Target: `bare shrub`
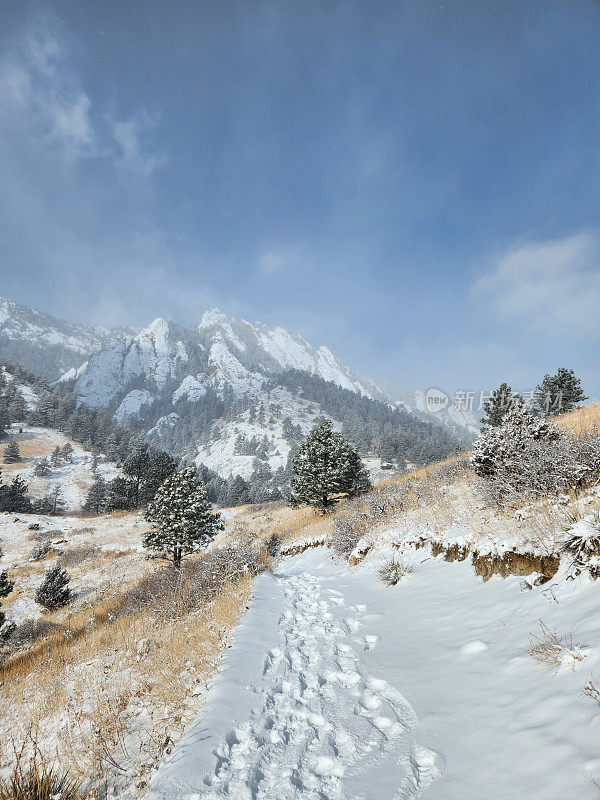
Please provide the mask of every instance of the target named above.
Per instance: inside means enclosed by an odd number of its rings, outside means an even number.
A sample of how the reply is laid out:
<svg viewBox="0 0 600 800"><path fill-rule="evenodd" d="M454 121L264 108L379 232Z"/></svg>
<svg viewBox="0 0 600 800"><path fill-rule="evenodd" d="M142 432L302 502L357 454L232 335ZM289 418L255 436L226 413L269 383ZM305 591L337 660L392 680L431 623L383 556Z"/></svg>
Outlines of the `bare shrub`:
<svg viewBox="0 0 600 800"><path fill-rule="evenodd" d="M391 558L382 565L378 571L378 575L381 581L388 586L395 586L407 575L413 572L413 567L407 562L393 558Z"/></svg>
<svg viewBox="0 0 600 800"><path fill-rule="evenodd" d="M10 645L12 649L16 649L29 646L39 639L59 630L63 627L62 626L49 620L39 619L35 620L29 619L16 626L10 640Z"/></svg>
<svg viewBox="0 0 600 800"><path fill-rule="evenodd" d="M31 562L37 562L43 559L47 556L52 552L54 552L54 549L51 544L50 540L46 539L33 548L28 560Z"/></svg>
<svg viewBox="0 0 600 800"><path fill-rule="evenodd" d="M555 672L562 666L570 666L573 670L577 662L581 661L586 657L582 650L586 643L575 645L571 634L567 637L559 637L556 630L552 630L540 619L541 632L537 633L530 632L530 643L526 651L529 655Z"/></svg>
<svg viewBox="0 0 600 800"><path fill-rule="evenodd" d="M79 786L64 773L59 772L52 768L48 770L34 759L27 767L23 769L18 763L9 780L0 783L0 800L79 800L82 796Z"/></svg>
<svg viewBox="0 0 600 800"><path fill-rule="evenodd" d="M355 518L349 516L337 517L334 521L334 531L331 536L330 542L333 550L341 557L348 558L362 537L363 533L362 529L355 524Z"/></svg>
<svg viewBox="0 0 600 800"><path fill-rule="evenodd" d="M134 614L144 609L168 618L178 617L192 612L211 600L227 583L236 581L247 575L256 575L269 568L270 562L266 548L256 548L245 538L233 544L218 548L196 559L189 559L178 569L171 566L162 567L144 578L124 596L119 607L115 612L118 617L124 614Z"/></svg>
<svg viewBox="0 0 600 800"><path fill-rule="evenodd" d="M88 545L81 545L81 546L68 549L62 552L60 559L61 565L65 567L74 567L94 557L101 551L99 547Z"/></svg>
<svg viewBox="0 0 600 800"><path fill-rule="evenodd" d="M592 680L588 679L585 684L583 693L586 696L600 704L600 688L594 684Z"/></svg>

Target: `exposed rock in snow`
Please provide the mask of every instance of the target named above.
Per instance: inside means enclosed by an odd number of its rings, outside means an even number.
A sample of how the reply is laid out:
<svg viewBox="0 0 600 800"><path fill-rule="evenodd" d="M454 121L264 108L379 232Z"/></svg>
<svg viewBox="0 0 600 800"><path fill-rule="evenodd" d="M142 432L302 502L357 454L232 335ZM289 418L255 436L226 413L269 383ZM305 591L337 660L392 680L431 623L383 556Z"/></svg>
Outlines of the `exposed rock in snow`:
<svg viewBox="0 0 600 800"><path fill-rule="evenodd" d="M191 375L187 375L173 394L172 401L174 405L183 397L192 402L196 402L206 394L206 387L203 382ZM206 380L208 376L200 376Z"/></svg>
<svg viewBox="0 0 600 800"><path fill-rule="evenodd" d="M167 415L160 417L154 426L149 430L147 435L150 437L156 436L160 436L168 430L173 428L179 418L178 414L173 412Z"/></svg>
<svg viewBox="0 0 600 800"><path fill-rule="evenodd" d="M124 421L128 417L137 414L143 405L152 403L155 398L153 394L146 390L133 390L125 396L115 414L116 419L120 422Z"/></svg>
<svg viewBox="0 0 600 800"><path fill-rule="evenodd" d="M226 384L232 387L237 394L258 392L266 379L264 375L246 369L236 357L231 353L221 335L218 334L210 350L208 364L208 372L210 377L214 379L217 385L221 388Z"/></svg>

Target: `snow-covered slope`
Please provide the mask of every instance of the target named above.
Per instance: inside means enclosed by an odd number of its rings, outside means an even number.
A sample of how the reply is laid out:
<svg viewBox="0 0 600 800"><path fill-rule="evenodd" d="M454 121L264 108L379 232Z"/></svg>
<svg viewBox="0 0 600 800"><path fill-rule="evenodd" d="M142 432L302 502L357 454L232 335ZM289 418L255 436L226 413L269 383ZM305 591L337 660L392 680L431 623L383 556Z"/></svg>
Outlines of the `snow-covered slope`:
<svg viewBox="0 0 600 800"><path fill-rule="evenodd" d="M420 549L413 554L413 572L396 587L385 587L376 577L384 553L373 554L360 569L349 570L321 547L284 560L275 572L258 578L252 605L240 626L198 719L151 782L150 800L218 800L225 797L247 800L340 800L436 798L447 800L588 800L598 795L588 776L598 777L597 704L582 695L584 683L598 671L598 587L592 582L578 586L565 581L563 573L551 589L522 592L518 576L482 582L466 562L448 563ZM575 643L586 642L581 660L564 664L555 674L524 652L540 618L563 635L573 633Z"/></svg>
<svg viewBox="0 0 600 800"><path fill-rule="evenodd" d="M116 333L103 328L65 321L4 298L0 298L0 356L8 361L15 362L34 372L48 374L52 377L57 377L70 368L78 369L90 353L102 347Z"/></svg>

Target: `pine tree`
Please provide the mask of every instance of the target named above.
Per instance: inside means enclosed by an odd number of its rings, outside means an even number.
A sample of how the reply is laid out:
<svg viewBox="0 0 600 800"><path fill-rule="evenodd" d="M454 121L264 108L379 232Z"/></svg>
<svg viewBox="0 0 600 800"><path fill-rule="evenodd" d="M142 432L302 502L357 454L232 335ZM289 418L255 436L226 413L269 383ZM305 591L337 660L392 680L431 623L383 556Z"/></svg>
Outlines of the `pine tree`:
<svg viewBox="0 0 600 800"><path fill-rule="evenodd" d="M177 462L169 455L165 452L160 452L149 458L139 492L139 499L142 505L145 505L153 499L158 489L167 478L177 470Z"/></svg>
<svg viewBox="0 0 600 800"><path fill-rule="evenodd" d="M134 508L134 498L135 486L133 480L119 476L109 483L107 493L105 511L128 510Z"/></svg>
<svg viewBox="0 0 600 800"><path fill-rule="evenodd" d="M52 465L56 467L61 465L62 461L62 455L61 448L57 445L52 452L50 457Z"/></svg>
<svg viewBox="0 0 600 800"><path fill-rule="evenodd" d="M5 405L1 403L0 408L0 439L6 438L11 421L9 412Z"/></svg>
<svg viewBox="0 0 600 800"><path fill-rule="evenodd" d="M16 441L10 441L6 447L4 451L4 462L8 464L13 463L18 463L21 459L18 445Z"/></svg>
<svg viewBox="0 0 600 800"><path fill-rule="evenodd" d="M547 374L537 387L534 400L536 410L547 415L554 415L572 410L578 404L589 398L583 392L580 379L576 377L574 371L561 367L554 376Z"/></svg>
<svg viewBox="0 0 600 800"><path fill-rule="evenodd" d="M9 580L7 571L5 570L0 573L0 603L1 605L1 600L10 594L14 587L14 582ZM11 634L15 627L14 623L8 622L7 623L5 614L0 608L0 643L4 642Z"/></svg>
<svg viewBox="0 0 600 800"><path fill-rule="evenodd" d="M106 484L103 478L99 477L91 486L86 498L84 506L84 510L96 513L100 513L104 508L107 492Z"/></svg>
<svg viewBox="0 0 600 800"><path fill-rule="evenodd" d="M72 462L73 452L74 454L74 449L71 443L67 442L61 450L61 455L64 461Z"/></svg>
<svg viewBox="0 0 600 800"><path fill-rule="evenodd" d="M58 563L46 571L43 581L38 588L35 595L35 601L40 605L49 610L54 610L66 605L69 601L71 594L68 585L70 579L66 571Z"/></svg>
<svg viewBox="0 0 600 800"><path fill-rule="evenodd" d="M147 444L141 442L137 442L135 448L125 461L123 467L123 472L131 478L133 487L133 507L137 508L140 503L140 490L142 485L142 481L150 465L151 458L148 452Z"/></svg>
<svg viewBox="0 0 600 800"><path fill-rule="evenodd" d="M325 509L332 505L340 495L353 496L369 488L369 479L355 447L347 442L339 433L333 432L331 420L324 420L321 424L314 428L302 443L293 457L291 466L294 476L291 482L292 492L291 499L293 503L307 502Z"/></svg>
<svg viewBox="0 0 600 800"><path fill-rule="evenodd" d="M36 467L34 469L34 475L37 477L45 477L49 475L51 471L47 458L44 458L36 463Z"/></svg>
<svg viewBox="0 0 600 800"><path fill-rule="evenodd" d="M146 518L151 524L151 529L144 535L143 543L146 548L172 560L175 567L180 567L182 558L206 546L215 534L223 528L220 515L213 511L207 497L204 484L196 477L195 467L187 467L168 477L160 487L146 511Z"/></svg>
<svg viewBox="0 0 600 800"><path fill-rule="evenodd" d="M485 426L497 427L501 424L507 412L516 404L522 404L523 400L519 394L513 394L511 387L505 381L498 389L491 393L489 400L483 403L486 414L480 421Z"/></svg>
<svg viewBox="0 0 600 800"><path fill-rule="evenodd" d="M56 484L51 487L49 499L51 503L51 509L49 513L52 515L60 515L65 505L62 492L62 487L60 484Z"/></svg>

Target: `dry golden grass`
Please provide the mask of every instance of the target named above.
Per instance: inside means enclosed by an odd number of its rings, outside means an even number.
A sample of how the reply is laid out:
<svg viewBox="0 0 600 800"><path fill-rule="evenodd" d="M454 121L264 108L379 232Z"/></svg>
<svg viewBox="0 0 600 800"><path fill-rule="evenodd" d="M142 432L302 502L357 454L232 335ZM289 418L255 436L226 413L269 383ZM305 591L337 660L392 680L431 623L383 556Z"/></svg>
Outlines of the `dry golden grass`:
<svg viewBox="0 0 600 800"><path fill-rule="evenodd" d="M577 435L593 431L600 431L600 402L589 406L579 408L559 416L556 420L556 424L564 430L568 431Z"/></svg>
<svg viewBox="0 0 600 800"><path fill-rule="evenodd" d="M20 434L16 433L10 437L12 441L16 441L19 447L21 461L11 464L5 464L3 461L4 450L6 446L6 441L0 450L2 461L1 466L3 473L18 473L24 466L28 466L38 459L49 457L57 445L62 447L70 440L66 437L60 434L53 432L44 432L40 431L34 435L27 433Z"/></svg>
<svg viewBox="0 0 600 800"><path fill-rule="evenodd" d="M28 742L54 764L79 779L97 786L102 782L118 783L120 774L144 786L151 767L194 717L207 681L215 670L229 632L236 626L249 600L253 578L245 576L227 585L206 606L170 620L146 610L131 614L117 615L122 593L105 596L74 612L45 613L44 619L61 626L38 640L28 650L7 660L0 674L3 686L0 708L3 723L0 733L0 767L7 771L13 759L13 743Z"/></svg>

